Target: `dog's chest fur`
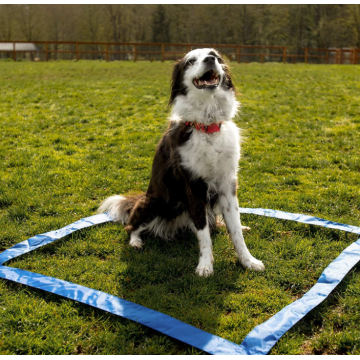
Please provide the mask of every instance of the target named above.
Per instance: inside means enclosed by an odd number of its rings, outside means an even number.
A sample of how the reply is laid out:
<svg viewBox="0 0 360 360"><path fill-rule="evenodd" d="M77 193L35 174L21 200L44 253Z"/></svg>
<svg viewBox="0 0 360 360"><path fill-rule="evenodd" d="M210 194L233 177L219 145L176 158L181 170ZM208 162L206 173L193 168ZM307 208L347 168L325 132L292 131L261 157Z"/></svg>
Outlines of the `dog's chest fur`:
<svg viewBox="0 0 360 360"><path fill-rule="evenodd" d="M195 177L200 177L211 187L218 187L222 182L235 178L238 168L238 164L240 157L240 138L239 129L231 120L235 114L239 105L232 92L219 91L216 96L210 96L207 98L195 98L180 96L176 99L173 110L173 116L188 121L195 121L201 123L208 124L222 122L221 131L210 134L203 133L194 129L188 141L181 146L178 150L181 158L181 165L185 167Z"/></svg>
<svg viewBox="0 0 360 360"><path fill-rule="evenodd" d="M188 96L178 96L175 101L172 114L187 121L194 121L199 123L203 123L208 125L212 123L228 121L234 117L237 111L239 104L235 99L234 94L220 90L216 96L209 96L205 93L200 95L189 92ZM190 96L194 94L194 97Z"/></svg>
<svg viewBox="0 0 360 360"><path fill-rule="evenodd" d="M189 139L184 145L179 148L179 153L181 157L181 165L191 172L194 177L200 177L211 186L218 187L221 182L227 179L232 179L237 172L240 155L239 134L239 130L233 122L229 121L222 124L221 131L210 134L202 133L194 129Z"/></svg>

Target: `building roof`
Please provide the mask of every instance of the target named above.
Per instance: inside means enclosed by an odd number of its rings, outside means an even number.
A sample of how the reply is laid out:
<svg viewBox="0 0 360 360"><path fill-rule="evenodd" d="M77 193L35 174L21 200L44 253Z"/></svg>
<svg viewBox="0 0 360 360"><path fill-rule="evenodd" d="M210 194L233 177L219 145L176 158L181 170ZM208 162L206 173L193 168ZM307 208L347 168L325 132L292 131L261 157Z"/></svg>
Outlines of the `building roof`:
<svg viewBox="0 0 360 360"><path fill-rule="evenodd" d="M36 51L38 50L35 44L33 43L15 43L15 51ZM0 42L0 51L9 51L9 52L13 51L13 42Z"/></svg>

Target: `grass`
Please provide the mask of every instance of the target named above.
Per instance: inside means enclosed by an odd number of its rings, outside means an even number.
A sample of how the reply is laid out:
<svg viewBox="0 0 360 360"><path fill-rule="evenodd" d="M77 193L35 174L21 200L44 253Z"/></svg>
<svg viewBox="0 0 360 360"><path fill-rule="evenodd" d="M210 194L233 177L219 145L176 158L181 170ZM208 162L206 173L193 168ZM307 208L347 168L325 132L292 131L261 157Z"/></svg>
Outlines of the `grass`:
<svg viewBox="0 0 360 360"><path fill-rule="evenodd" d="M0 175L0 249L5 249L34 235L59 228L94 213L101 201L108 195L146 190L155 148L166 126L171 64L167 63L81 62L25 63L1 62L0 67ZM121 225L107 224L84 230L7 263L7 265L59 278L104 291L162 312L239 344L249 331L304 294L317 280L323 269L358 237L343 232L251 215L242 215L242 223L253 228L245 239L253 255L265 262L266 270L260 273L244 270L239 264L225 229L218 230L213 236L215 264L215 275L209 278L198 278L195 273L198 257L198 243L193 235L168 243L155 238L147 238L142 252L129 247L127 234ZM236 120L245 138L238 182L240 206L269 208L312 215L348 224L360 225L359 153L360 127L360 68L355 66L258 64L233 64L233 70L242 106L241 114ZM0 354L197 354L202 352L135 323L50 294L0 280ZM270 354L360 354L360 267L356 266L325 302L309 314L276 344Z"/></svg>

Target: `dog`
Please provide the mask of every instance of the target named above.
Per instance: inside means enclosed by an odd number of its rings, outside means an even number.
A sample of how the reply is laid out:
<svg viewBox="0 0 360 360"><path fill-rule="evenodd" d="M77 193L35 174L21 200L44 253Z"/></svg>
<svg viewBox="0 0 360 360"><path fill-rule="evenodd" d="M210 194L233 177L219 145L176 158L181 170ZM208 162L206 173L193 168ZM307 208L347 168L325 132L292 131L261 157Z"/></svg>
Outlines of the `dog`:
<svg viewBox="0 0 360 360"><path fill-rule="evenodd" d="M213 258L210 231L216 224L217 217L224 220L240 261L243 267L259 271L264 269L263 263L252 256L246 246L243 236L243 228L240 221L237 193L237 175L240 156L240 131L232 120L237 113L239 106L235 96L235 87L232 80L229 68L224 59L215 49L205 48L190 51L174 65L169 104L172 108L168 129L158 144L153 162L150 183L146 192L136 196L127 196L115 195L106 199L99 208L99 213L107 211L114 220L126 225L126 229L130 234L130 245L136 248L141 248L143 244L141 233L148 232L165 239L173 239L179 230L190 229L195 233L199 242L200 253L199 262L195 272L200 276L207 277L213 273Z"/></svg>

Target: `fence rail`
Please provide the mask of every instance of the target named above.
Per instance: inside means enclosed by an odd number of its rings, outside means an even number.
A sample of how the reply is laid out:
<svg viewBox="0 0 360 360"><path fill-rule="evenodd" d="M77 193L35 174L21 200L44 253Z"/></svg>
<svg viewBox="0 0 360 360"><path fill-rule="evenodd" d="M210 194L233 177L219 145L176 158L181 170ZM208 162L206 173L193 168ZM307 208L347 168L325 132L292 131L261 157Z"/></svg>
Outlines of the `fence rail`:
<svg viewBox="0 0 360 360"><path fill-rule="evenodd" d="M62 41L0 41L0 53L0 57L11 58L15 61L20 59L27 58L32 60L45 61L61 59L73 60L88 59L102 59L107 61L118 60L130 60L134 61L145 60L157 60L161 61L170 60L174 60L194 48L209 47L217 48L223 54L231 61L242 62L258 62L262 63L272 61L279 61L285 63L290 62L294 63L298 62L311 63L340 64L359 64L360 56L360 48L302 48L300 54L292 54L288 53L289 48L285 46L249 45L225 44L174 43L144 43L88 42ZM36 50L30 49L21 50L25 44L35 44ZM6 43L7 47L1 46ZM11 50L8 48L12 43Z"/></svg>

